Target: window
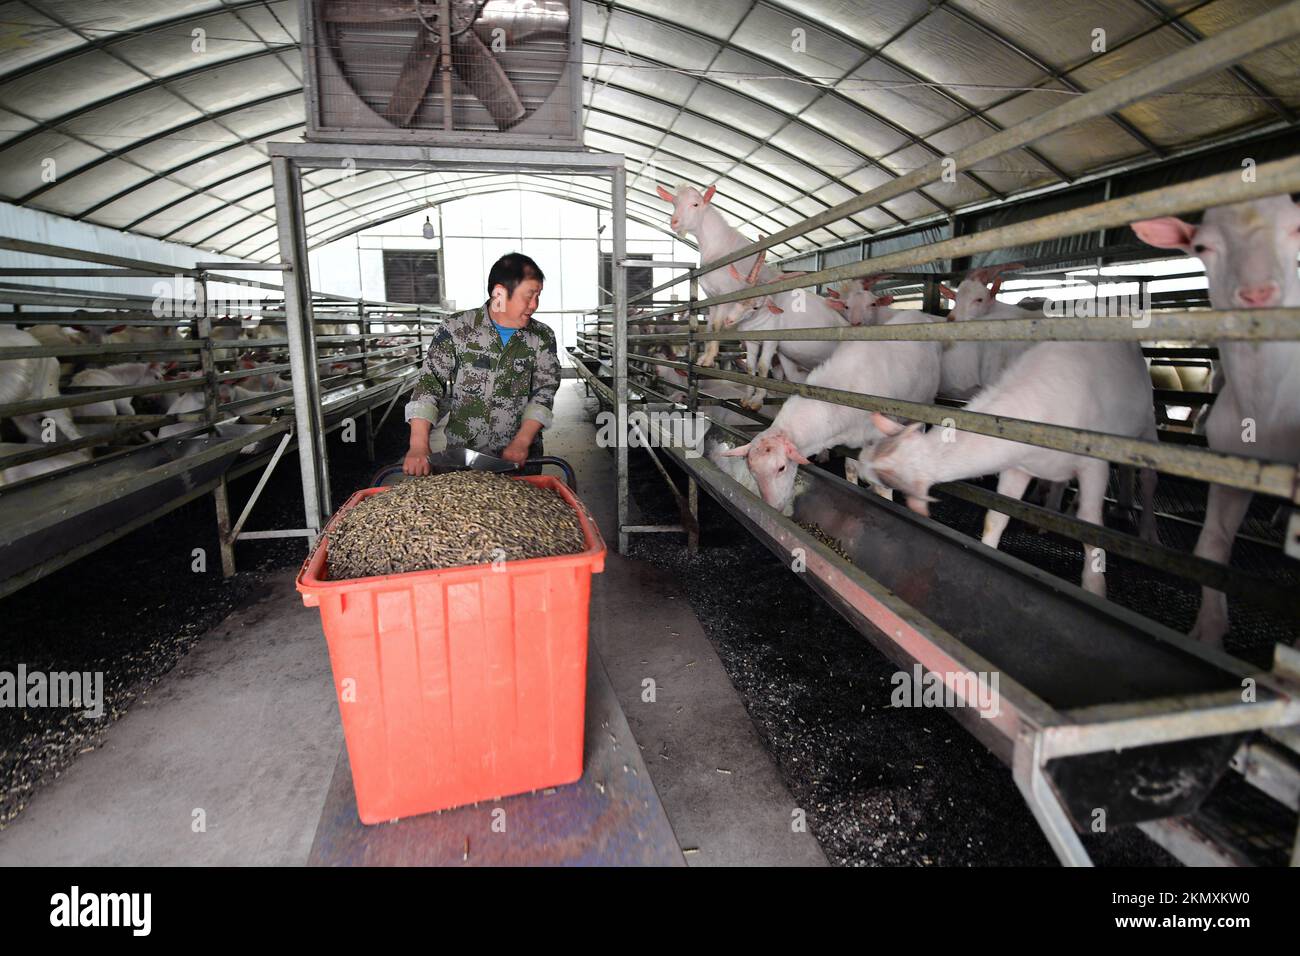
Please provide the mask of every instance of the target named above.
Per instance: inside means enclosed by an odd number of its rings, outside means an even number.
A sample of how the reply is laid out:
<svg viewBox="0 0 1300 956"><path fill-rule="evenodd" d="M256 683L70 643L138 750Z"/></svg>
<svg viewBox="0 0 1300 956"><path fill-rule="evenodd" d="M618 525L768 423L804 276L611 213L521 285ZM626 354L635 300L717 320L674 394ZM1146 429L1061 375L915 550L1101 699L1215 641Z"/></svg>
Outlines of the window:
<svg viewBox="0 0 1300 956"><path fill-rule="evenodd" d="M383 250L385 289L385 299L392 302L422 304L436 304L440 302L438 255L437 251L413 250Z"/></svg>
<svg viewBox="0 0 1300 956"><path fill-rule="evenodd" d="M638 293L650 290L654 287L652 266L633 266L626 270L628 299ZM599 255L601 259L600 302L601 306L610 304L612 300L612 268L613 254L603 252ZM630 260L652 260L652 254L631 254L625 257Z"/></svg>

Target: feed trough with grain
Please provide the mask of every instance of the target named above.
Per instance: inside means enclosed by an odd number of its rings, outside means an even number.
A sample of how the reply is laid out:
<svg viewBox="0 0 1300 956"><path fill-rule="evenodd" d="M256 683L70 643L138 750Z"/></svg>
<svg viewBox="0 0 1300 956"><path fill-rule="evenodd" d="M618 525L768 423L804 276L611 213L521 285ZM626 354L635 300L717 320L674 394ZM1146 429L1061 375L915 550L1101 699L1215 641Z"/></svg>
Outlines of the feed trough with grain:
<svg viewBox="0 0 1300 956"><path fill-rule="evenodd" d="M586 541L578 515L555 490L490 473L466 471L406 480L383 494L370 496L345 513L328 534L328 566L330 578L336 580L571 554L585 550Z"/></svg>

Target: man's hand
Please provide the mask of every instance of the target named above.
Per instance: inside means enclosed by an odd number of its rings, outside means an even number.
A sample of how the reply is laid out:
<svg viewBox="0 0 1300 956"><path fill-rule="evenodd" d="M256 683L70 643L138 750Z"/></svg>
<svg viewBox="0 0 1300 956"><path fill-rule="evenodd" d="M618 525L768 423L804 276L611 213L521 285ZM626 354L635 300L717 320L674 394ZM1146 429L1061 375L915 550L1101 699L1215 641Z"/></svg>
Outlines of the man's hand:
<svg viewBox="0 0 1300 956"><path fill-rule="evenodd" d="M428 459L429 449L427 445L417 446L413 444L408 450L403 462L403 474L410 476L423 476L431 474L431 466Z"/></svg>
<svg viewBox="0 0 1300 956"><path fill-rule="evenodd" d="M516 435L502 453L504 459L515 464L521 464L527 460L529 451L541 428L541 423L533 419L525 419L521 425Z"/></svg>
<svg viewBox="0 0 1300 956"><path fill-rule="evenodd" d="M531 441L521 440L521 436L517 436L502 452L502 457L509 462L516 464L521 464L527 460Z"/></svg>

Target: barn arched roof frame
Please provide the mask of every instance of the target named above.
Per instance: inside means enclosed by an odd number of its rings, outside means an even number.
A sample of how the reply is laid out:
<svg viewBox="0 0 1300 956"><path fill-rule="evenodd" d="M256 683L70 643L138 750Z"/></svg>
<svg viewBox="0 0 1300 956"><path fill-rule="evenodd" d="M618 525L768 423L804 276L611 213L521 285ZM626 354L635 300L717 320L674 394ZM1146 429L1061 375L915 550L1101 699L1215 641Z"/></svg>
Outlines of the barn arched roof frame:
<svg viewBox="0 0 1300 956"><path fill-rule="evenodd" d="M630 198L644 215L666 212L644 172L650 163L663 180L718 184L718 207L750 233L779 230L865 190L1233 25L1272 5L1265 0L875 0L869 5L829 0L607 0L583 3L584 138L588 146L628 155ZM58 214L251 260L277 256L267 141L296 138L303 130L302 65L298 50L298 0L138 0L81 5L27 0L6 5L7 52L0 70L0 198ZM1296 123L1300 102L1300 44L1291 40L1182 90L1063 132L987 164L813 232L774 251L789 255L1113 168L1157 160L1253 129ZM347 186L313 181L308 226L312 244L364 212L348 205L354 190L408 192L405 177L367 170ZM1091 49L1089 23L1107 24L1105 50ZM195 62L194 31L203 30L207 48ZM802 52L790 43L795 29L804 31Z"/></svg>

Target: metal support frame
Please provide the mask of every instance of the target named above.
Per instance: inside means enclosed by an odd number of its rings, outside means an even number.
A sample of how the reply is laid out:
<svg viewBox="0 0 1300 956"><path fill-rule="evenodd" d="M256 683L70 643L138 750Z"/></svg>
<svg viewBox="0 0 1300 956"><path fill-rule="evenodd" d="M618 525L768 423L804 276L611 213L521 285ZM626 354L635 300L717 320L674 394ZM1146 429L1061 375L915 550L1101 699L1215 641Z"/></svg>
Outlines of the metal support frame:
<svg viewBox="0 0 1300 956"><path fill-rule="evenodd" d="M1092 866L1091 859L1070 822L1065 810L1046 777L1043 769L1042 746L1043 732L1025 726L1016 741L1012 767L1014 779L1042 832L1063 864L1070 866Z"/></svg>
<svg viewBox="0 0 1300 956"><path fill-rule="evenodd" d="M1012 768L1014 780L1056 854L1065 865L1092 865L1048 772L1048 762L1264 729L1271 735L1289 735L1300 716L1300 685L1288 663L1294 652L1285 653L1271 673L1259 671L1222 653L1175 634L1133 612L1098 599L1004 553L982 548L972 554L962 534L931 523L822 471L801 500L806 504L825 495L860 499L871 514L852 542L853 562L846 561L795 523L743 490L706 458L690 457L658 435L660 446L689 474L695 475L714 498L778 555L786 558L798 547L806 557L807 581L889 658L902 665L917 663L928 673L1000 674L1000 714L977 718L967 706L949 712ZM987 565L987 574L1018 576L1026 603L1006 612L1039 620L1043 609L1029 592L1056 592L1050 601L1076 605L1088 622L1042 619L1058 635L1036 634L1035 643L1047 639L1069 645L1072 628L1086 634L1089 649L1098 641L1158 649L1174 661L1195 662L1221 669L1225 689L1059 708L1017 678L1016 670L996 663L948 630L937 613L963 622L968 615L961 595L945 608L941 579L919 593L938 599L929 610L923 600L914 606L898 593L896 582L874 578L875 570L862 556L876 551L885 540L911 536L913 528L933 537L948 554L960 553ZM1237 682L1248 675L1259 682L1260 698L1244 703ZM1155 838L1183 824L1169 819L1141 826ZM813 507L843 513L841 505L822 500ZM921 562L929 569L939 567L927 548ZM911 551L904 550L875 559L885 564ZM1000 637L990 645L1005 654L1009 645ZM597 381L597 391L608 401L608 389ZM965 575L967 570L953 566L949 575ZM1007 633L1029 633L1028 627L1012 628ZM652 416L649 429L661 428ZM1029 656L1042 654L1035 645Z"/></svg>
<svg viewBox="0 0 1300 956"><path fill-rule="evenodd" d="M332 509L328 481L328 465L320 413L312 305L306 243L306 226L301 199L301 171L289 159L272 154L273 182L281 260L286 266L284 287L286 322L293 387L294 407L306 527L317 534Z"/></svg>
<svg viewBox="0 0 1300 956"><path fill-rule="evenodd" d="M446 147L324 142L302 143L271 142L267 144L272 163L281 259L286 266L285 309L289 337L306 525L316 535L332 510L319 401L314 328L307 270L306 222L302 196L302 172L312 168L338 168L346 160L354 169L421 170L437 169L442 172L534 171L611 178L613 261L626 260L626 176L622 154L482 147ZM618 459L619 549L625 551L627 518L626 361L619 377L620 386ZM614 269L614 303L615 338L622 343L618 351L626 353L626 275L623 268ZM381 427L397 401L396 395L379 423ZM423 322L419 333L423 347Z"/></svg>

